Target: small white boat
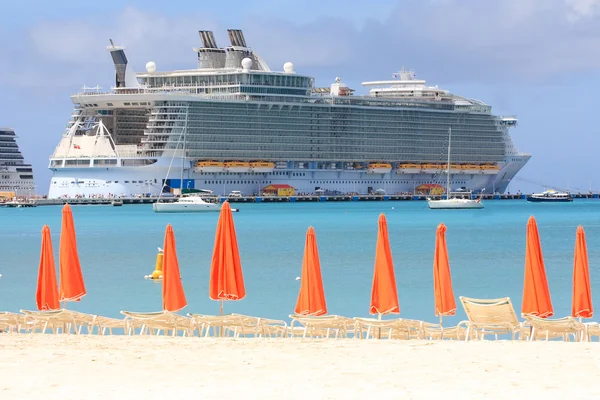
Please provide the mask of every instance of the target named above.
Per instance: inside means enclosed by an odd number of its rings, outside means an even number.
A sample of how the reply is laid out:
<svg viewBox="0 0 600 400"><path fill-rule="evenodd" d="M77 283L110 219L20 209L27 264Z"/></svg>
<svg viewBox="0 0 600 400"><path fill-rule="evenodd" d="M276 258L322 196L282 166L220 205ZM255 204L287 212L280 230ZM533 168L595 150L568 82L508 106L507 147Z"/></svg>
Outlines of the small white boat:
<svg viewBox="0 0 600 400"><path fill-rule="evenodd" d="M451 151L450 142L451 144L451 128L449 128L448 139L448 151L447 168L446 199L435 200L433 199L427 199L428 207L431 209L478 209L485 208L480 198L473 200L471 191L456 192L452 193L450 190L450 178L452 171L450 159Z"/></svg>
<svg viewBox="0 0 600 400"><path fill-rule="evenodd" d="M221 207L221 203L207 201L199 196L185 196L178 199L174 202L161 202L159 201L153 204L153 208L154 212L165 213L190 212L201 212L220 211Z"/></svg>
<svg viewBox="0 0 600 400"><path fill-rule="evenodd" d="M479 198L474 200L470 199L454 198L449 199L433 200L428 200L428 205L430 209L479 209L484 208L484 206Z"/></svg>

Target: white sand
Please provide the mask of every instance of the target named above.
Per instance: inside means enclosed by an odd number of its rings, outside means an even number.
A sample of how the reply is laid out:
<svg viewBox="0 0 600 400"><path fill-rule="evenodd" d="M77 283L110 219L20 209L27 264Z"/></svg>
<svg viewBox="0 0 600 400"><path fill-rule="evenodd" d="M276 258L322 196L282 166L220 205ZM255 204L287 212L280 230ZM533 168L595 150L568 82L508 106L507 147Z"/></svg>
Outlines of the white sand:
<svg viewBox="0 0 600 400"><path fill-rule="evenodd" d="M112 337L53 335L0 335L0 399L168 399L260 398L265 399L361 399L379 397L389 399L505 399L523 395L538 398L600 399L600 343L520 342L455 342L332 340L311 340L213 339L116 336Z"/></svg>

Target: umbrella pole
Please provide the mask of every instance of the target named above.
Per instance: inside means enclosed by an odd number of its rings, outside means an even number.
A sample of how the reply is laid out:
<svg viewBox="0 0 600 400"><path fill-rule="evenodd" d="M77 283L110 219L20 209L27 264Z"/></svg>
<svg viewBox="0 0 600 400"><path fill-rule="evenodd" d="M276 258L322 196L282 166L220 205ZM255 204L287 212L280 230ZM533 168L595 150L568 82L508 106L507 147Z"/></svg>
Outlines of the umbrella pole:
<svg viewBox="0 0 600 400"><path fill-rule="evenodd" d="M220 301L220 316L223 316L224 302L222 298ZM223 335L223 327L221 324L221 327L219 329L219 336L222 337Z"/></svg>

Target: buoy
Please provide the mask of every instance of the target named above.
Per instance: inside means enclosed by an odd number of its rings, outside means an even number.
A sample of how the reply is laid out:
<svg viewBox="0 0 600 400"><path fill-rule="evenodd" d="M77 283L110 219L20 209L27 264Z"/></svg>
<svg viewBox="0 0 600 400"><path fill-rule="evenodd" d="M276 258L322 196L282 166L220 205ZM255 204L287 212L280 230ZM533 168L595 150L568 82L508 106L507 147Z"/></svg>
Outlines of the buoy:
<svg viewBox="0 0 600 400"><path fill-rule="evenodd" d="M152 273L151 275L146 275L145 278L148 279L157 280L161 280L163 277L163 257L164 257L162 249L159 248L158 251L156 258L155 269Z"/></svg>
<svg viewBox="0 0 600 400"><path fill-rule="evenodd" d="M295 280L298 281L302 279L300 277L296 277Z"/></svg>

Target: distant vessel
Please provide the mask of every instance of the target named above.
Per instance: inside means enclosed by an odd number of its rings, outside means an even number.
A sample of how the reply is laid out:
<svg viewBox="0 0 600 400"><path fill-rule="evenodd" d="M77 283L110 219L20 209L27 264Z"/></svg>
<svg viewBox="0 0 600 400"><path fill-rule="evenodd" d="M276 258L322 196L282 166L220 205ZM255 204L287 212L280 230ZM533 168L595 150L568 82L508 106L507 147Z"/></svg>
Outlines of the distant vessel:
<svg viewBox="0 0 600 400"><path fill-rule="evenodd" d="M190 212L203 212L220 211L221 207L221 203L205 201L202 197L194 195L186 195L173 202L161 202L159 201L153 204L153 208L154 212L165 213Z"/></svg>
<svg viewBox="0 0 600 400"><path fill-rule="evenodd" d="M328 87L317 87L313 77L297 73L292 62L286 62L279 71L272 70L261 56L248 45L241 30L229 30L230 45L218 48L212 31L199 31L203 47L195 48L198 64L188 70L162 71L150 60L145 71L135 74L128 63L124 48L111 42L108 48L116 70L115 86L108 90L87 87L70 97L75 108L48 165L52 175L48 197L159 195L164 191L206 188L224 196L232 190L257 194L270 185L289 185L300 193L311 193L320 188L328 192L368 194L381 187L389 194L414 192L417 187L430 184L446 167L438 158L446 149L447 127L451 126L455 140L450 186L455 189L464 187L474 191L504 192L508 184L531 157L516 150L509 133L517 124L515 116L494 116L491 106L479 100L461 96L417 78L414 72L403 68L389 79L362 82L365 93L358 95L338 77Z"/></svg>
<svg viewBox="0 0 600 400"><path fill-rule="evenodd" d="M446 193L446 199L435 200L433 199L428 199L428 205L430 209L480 209L484 207L480 198L472 200L472 192L468 191L456 192L451 192L450 187L451 165L450 161L451 151L451 128L448 129L448 144L447 167L446 172L447 176Z"/></svg>
<svg viewBox="0 0 600 400"><path fill-rule="evenodd" d="M541 193L534 194L527 196L527 201L532 202L572 202L573 200L569 193L560 192L553 190L548 190Z"/></svg>
<svg viewBox="0 0 600 400"><path fill-rule="evenodd" d="M21 197L35 195L35 186L32 168L32 164L26 164L16 141L17 137L13 129L7 128L0 128L0 193L1 197Z"/></svg>

